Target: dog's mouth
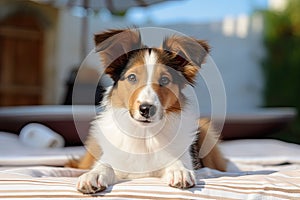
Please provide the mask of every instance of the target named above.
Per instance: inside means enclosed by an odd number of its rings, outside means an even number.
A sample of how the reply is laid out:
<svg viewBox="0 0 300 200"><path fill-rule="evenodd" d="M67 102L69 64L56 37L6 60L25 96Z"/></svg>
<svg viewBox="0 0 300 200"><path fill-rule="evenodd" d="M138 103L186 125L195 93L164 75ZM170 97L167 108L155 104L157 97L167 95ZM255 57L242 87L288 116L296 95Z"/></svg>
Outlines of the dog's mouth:
<svg viewBox="0 0 300 200"><path fill-rule="evenodd" d="M137 120L136 118L136 121L143 123L144 123L148 124L154 122L149 119L141 120Z"/></svg>
<svg viewBox="0 0 300 200"><path fill-rule="evenodd" d="M138 123L146 126L151 124L159 122L163 117L163 116L159 114L158 116L158 114L150 116L142 116L140 112L138 112L135 110L129 110L129 112L131 119Z"/></svg>
<svg viewBox="0 0 300 200"><path fill-rule="evenodd" d="M137 117L131 116L132 119L139 124L146 126L147 126L156 122L158 122L153 118L149 118Z"/></svg>

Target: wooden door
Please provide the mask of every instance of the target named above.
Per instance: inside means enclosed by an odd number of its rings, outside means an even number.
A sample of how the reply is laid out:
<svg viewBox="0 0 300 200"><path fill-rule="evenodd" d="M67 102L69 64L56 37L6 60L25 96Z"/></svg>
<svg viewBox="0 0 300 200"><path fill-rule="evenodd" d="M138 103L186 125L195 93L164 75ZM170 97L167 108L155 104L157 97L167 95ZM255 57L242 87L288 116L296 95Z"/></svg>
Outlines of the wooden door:
<svg viewBox="0 0 300 200"><path fill-rule="evenodd" d="M4 20L0 21L0 106L32 105L42 104L43 98L42 96L43 92L43 32L41 27L40 27L38 19L28 14L19 13L7 18Z"/></svg>

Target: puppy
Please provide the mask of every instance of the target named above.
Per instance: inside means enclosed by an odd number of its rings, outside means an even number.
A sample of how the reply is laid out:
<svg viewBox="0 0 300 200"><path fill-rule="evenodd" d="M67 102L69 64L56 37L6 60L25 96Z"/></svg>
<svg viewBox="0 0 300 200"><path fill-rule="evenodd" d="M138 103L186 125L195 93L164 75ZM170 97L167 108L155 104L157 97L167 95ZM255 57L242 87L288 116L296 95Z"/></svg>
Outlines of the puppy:
<svg viewBox="0 0 300 200"><path fill-rule="evenodd" d="M204 119L200 120L197 111L196 100L191 97L191 89L199 69L209 50L208 44L204 41L182 36L171 36L164 39L161 47L147 47L142 43L140 32L136 29L126 29L122 30L111 30L95 35L96 50L99 54L105 69L105 73L111 77L114 83L106 92L102 103L103 111L91 124L89 135L86 142L87 154L75 165L79 168L90 170L78 178L77 189L83 193L94 193L104 190L110 185L117 183L120 179L131 179L145 177L159 177L171 187L182 188L189 188L194 186L196 182L193 170L203 167L208 167L224 171L226 167L226 161L218 149L216 136L208 132L209 121ZM204 140L212 144L211 150L204 155L200 155L200 150Z"/></svg>

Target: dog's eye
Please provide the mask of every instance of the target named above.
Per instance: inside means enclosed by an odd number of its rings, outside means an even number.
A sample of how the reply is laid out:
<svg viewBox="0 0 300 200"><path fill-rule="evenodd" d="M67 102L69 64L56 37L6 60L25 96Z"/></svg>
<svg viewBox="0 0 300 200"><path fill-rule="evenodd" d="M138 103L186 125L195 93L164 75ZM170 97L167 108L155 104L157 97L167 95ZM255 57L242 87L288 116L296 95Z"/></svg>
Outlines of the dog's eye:
<svg viewBox="0 0 300 200"><path fill-rule="evenodd" d="M170 83L170 79L168 77L164 76L160 78L159 83L160 86L165 86Z"/></svg>
<svg viewBox="0 0 300 200"><path fill-rule="evenodd" d="M129 82L135 83L137 80L137 78L135 74L130 74L127 78Z"/></svg>

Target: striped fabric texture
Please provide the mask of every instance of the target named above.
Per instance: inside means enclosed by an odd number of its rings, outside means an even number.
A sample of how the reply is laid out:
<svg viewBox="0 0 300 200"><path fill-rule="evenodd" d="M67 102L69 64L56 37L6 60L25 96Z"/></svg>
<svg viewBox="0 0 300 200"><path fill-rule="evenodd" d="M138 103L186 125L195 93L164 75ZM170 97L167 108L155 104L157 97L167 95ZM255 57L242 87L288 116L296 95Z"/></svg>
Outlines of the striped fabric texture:
<svg viewBox="0 0 300 200"><path fill-rule="evenodd" d="M275 172L269 171L238 172L232 173L224 173L206 168L201 169L196 172L198 182L196 186L187 190L183 190L170 187L157 178L146 178L124 181L109 187L106 191L98 193L94 195L85 195L75 190L76 178L85 171L81 170L57 167L23 167L21 168L5 168L0 171L0 198L20 198L24 199L41 198L48 198L63 199L70 198L75 199L95 198L93 197L108 199L220 199L224 200L229 199L300 199L300 169Z"/></svg>
<svg viewBox="0 0 300 200"><path fill-rule="evenodd" d="M147 178L123 181L110 187L105 191L92 195L84 195L77 191L75 187L78 175L79 176L86 171L82 170L52 166L62 166L70 158L84 154L85 149L82 147L78 147L55 149L36 149L30 148L21 144L17 136L11 134L0 132L0 199L6 198L11 199L32 199L36 198L43 199L95 199L95 197L105 199L223 199L300 199L300 146L298 145L275 140L259 139L224 141L219 145L226 158L230 160L229 172L222 172L206 168L196 171L197 185L193 188L187 190L183 190L170 187L160 179L156 178Z"/></svg>

